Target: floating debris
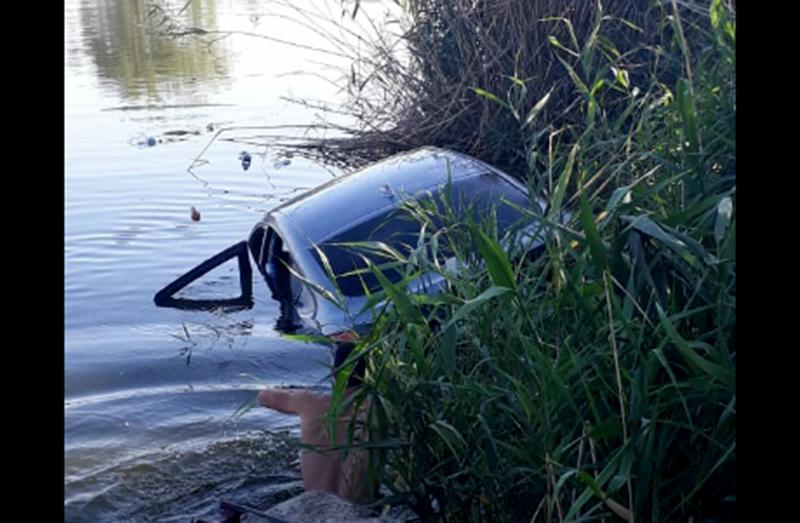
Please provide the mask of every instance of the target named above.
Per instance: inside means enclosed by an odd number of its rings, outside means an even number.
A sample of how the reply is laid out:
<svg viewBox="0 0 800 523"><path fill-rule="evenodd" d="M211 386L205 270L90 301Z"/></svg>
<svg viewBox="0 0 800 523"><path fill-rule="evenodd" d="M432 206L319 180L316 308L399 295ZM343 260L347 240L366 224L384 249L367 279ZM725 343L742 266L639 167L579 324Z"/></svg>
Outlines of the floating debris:
<svg viewBox="0 0 800 523"><path fill-rule="evenodd" d="M171 130L163 133L166 137L167 135L172 136L176 136L195 135L199 135L200 133L199 131L179 130Z"/></svg>
<svg viewBox="0 0 800 523"><path fill-rule="evenodd" d="M250 154L246 151L242 151L239 155L239 159L241 162L243 168L246 172L249 169L251 162L252 159Z"/></svg>
<svg viewBox="0 0 800 523"><path fill-rule="evenodd" d="M154 104L142 105L120 106L101 109L101 111L130 111L153 110L176 109L189 108L212 107L234 106L235 104L206 103L204 104L181 104L159 105Z"/></svg>
<svg viewBox="0 0 800 523"><path fill-rule="evenodd" d="M157 142L156 138L151 136L140 140L136 142L136 145L141 148L150 147L155 146Z"/></svg>
<svg viewBox="0 0 800 523"><path fill-rule="evenodd" d="M191 217L192 221L200 221L201 217L200 213L193 205L191 208Z"/></svg>

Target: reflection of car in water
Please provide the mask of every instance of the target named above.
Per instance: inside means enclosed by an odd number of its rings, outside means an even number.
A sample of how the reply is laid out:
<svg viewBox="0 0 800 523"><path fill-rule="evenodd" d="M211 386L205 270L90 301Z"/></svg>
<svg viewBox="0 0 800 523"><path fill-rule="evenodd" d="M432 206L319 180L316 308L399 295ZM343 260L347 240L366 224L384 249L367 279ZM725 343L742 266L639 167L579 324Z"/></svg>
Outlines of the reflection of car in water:
<svg viewBox="0 0 800 523"><path fill-rule="evenodd" d="M428 195L435 199L444 189L448 190L452 208L458 213L467 209L480 212L495 209L498 228L501 233L516 224L527 225L523 230L532 231L535 225L514 207L530 208L531 202L525 186L496 169L469 157L442 149L424 148L385 160L363 170L333 180L270 211L251 233L248 246L257 268L282 308L278 328L291 330L298 320L315 331L326 336L347 330L364 328L372 321L371 310L358 314L366 303L366 293L381 290L377 279L368 269L362 256L367 256L378 266L385 261L340 244L361 241L382 242L400 252L408 253L411 246L417 246L420 223L401 210L405 197ZM444 283L439 275L424 275L409 283L409 292L435 292ZM388 268L383 271L389 280L396 282L402 278L402 270ZM341 296L340 307L330 301L322 293ZM540 239L526 245L529 251L543 245ZM326 271L323 256L330 266Z"/></svg>
<svg viewBox="0 0 800 523"><path fill-rule="evenodd" d="M372 321L371 310L360 313L367 300L366 293L381 290L377 279L368 269L362 256L366 256L378 266L386 261L340 244L362 241L381 242L402 253L408 253L419 237L420 225L402 207L408 197L430 198L440 202L445 191L452 210L462 219L468 210L476 219L489 212L495 212L499 233L514 231L526 253L538 252L544 241L537 236L538 223L523 215L517 208L531 208L531 201L525 186L489 165L458 153L434 148L423 148L387 159L363 170L334 179L271 210L253 230L247 242L241 242L210 258L157 293L155 299L156 305L189 308L208 308L252 305L250 268L248 250L281 310L277 325L278 330L293 331L302 324L320 334L330 336L344 331L365 329ZM234 256L238 257L242 294L239 298L224 300L191 300L172 297L177 291ZM426 274L409 283L406 291L434 293L445 283L440 275ZM387 268L382 271L391 282L402 279L402 270ZM341 296L338 306L323 295ZM323 256L330 269L324 267Z"/></svg>

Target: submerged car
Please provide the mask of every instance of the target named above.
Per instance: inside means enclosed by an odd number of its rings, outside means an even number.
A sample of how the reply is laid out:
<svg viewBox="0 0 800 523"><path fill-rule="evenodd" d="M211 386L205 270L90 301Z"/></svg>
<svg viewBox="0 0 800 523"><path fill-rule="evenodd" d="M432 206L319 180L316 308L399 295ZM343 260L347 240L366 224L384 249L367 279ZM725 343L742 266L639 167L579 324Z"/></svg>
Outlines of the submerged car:
<svg viewBox="0 0 800 523"><path fill-rule="evenodd" d="M333 180L271 210L253 230L248 241L249 250L260 274L264 277L275 299L284 305L287 319L297 318L321 335L329 335L349 329L361 330L372 322L372 311L362 311L369 293L381 290L376 277L368 270L364 252L357 252L346 244L357 242L380 242L399 252L408 251L410 246L416 246L422 225L401 210L406 199L421 197L435 199L446 189L455 210L495 211L498 229L502 231L525 219L519 208L531 208L531 201L526 187L506 174L480 161L458 153L434 148L423 148L387 159L365 169ZM436 292L444 282L440 275L422 275L407 286L409 292ZM402 270L390 269L382 271L393 284L402 278ZM542 240L534 240L527 247L532 250L543 244ZM338 306L329 299L337 295L341 301ZM528 219L527 230L535 226Z"/></svg>
<svg viewBox="0 0 800 523"><path fill-rule="evenodd" d="M520 209L531 209L532 201L525 186L496 168L462 154L437 148L427 147L392 157L359 171L336 178L273 209L254 228L247 241L229 248L177 280L156 295L156 302L168 305L175 290L234 256L239 256L240 275L243 293L239 303L247 302L251 284L247 250L281 308L280 330L292 330L300 323L324 337L351 330L365 330L373 320L372 311L363 311L369 293L380 290L378 279L366 267L365 255L345 245L355 242L380 242L399 252L407 252L418 243L421 225L402 210L409 199L427 198L433 201L441 200L444 192L453 210L462 213L466 211L493 212L500 234L514 226L526 237L525 252L537 251L544 243L538 234L539 224ZM439 274L425 274L408 283L407 292L434 293L441 289L445 281ZM403 276L402 270L390 268L382 271L391 282L398 282ZM331 302L330 296L338 296L338 303Z"/></svg>

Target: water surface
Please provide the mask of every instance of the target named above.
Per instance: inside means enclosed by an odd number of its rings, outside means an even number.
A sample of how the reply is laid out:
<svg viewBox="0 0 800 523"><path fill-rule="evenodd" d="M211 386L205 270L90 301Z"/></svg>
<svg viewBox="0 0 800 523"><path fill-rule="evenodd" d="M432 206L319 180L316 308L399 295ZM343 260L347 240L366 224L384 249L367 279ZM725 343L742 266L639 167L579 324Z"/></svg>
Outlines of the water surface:
<svg viewBox="0 0 800 523"><path fill-rule="evenodd" d="M263 384L324 385L327 349L285 340L273 329L279 311L256 272L254 308L241 311L184 311L154 307L152 297L159 288L211 255L246 237L264 212L298 192L325 182L337 172L296 157L286 166L265 143L265 135L298 132L281 126L312 123L314 111L288 102L285 97L307 97L329 101L340 99L342 82L334 68L346 63L332 55L243 34L226 35L212 32L234 30L325 47L319 36L288 18L297 18L297 9L275 2L194 0L178 15L185 2L94 0L67 0L65 9L65 518L69 521L183 521L211 510L222 496L259 504L297 481L295 420L260 408L236 420L231 414ZM187 296L232 297L239 293L234 260L185 291ZM174 31L201 26L212 33L177 38L161 35L166 23L159 9L171 12ZM290 4L339 17L340 2L321 3L308 0ZM191 173L187 169L221 128L229 128L213 142ZM246 172L237 158L242 149L253 155L252 165ZM189 219L192 205L202 213L200 222Z"/></svg>

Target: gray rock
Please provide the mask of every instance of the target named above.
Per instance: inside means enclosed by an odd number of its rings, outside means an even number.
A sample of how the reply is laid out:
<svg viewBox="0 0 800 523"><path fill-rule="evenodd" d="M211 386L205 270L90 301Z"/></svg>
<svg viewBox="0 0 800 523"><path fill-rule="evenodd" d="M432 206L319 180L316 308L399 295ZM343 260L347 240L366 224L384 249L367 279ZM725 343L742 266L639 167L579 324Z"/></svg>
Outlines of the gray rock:
<svg viewBox="0 0 800 523"><path fill-rule="evenodd" d="M315 491L309 491L283 502L271 508L265 513L266 517L251 515L243 516L241 521L248 523L276 523L274 518L290 523L382 523L386 521L374 516L374 512L366 508L351 503L330 493Z"/></svg>

